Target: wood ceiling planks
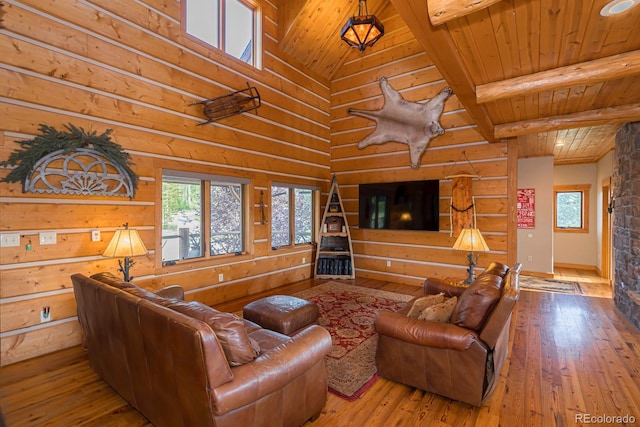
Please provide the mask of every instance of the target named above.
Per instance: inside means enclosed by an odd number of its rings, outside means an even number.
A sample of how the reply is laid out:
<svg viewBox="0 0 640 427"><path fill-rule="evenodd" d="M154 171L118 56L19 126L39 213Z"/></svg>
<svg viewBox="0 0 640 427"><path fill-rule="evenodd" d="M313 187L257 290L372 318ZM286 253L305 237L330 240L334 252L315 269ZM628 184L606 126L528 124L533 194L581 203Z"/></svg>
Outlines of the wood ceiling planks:
<svg viewBox="0 0 640 427"><path fill-rule="evenodd" d="M385 25L386 34L375 46L360 54L347 47L339 38L339 30L348 17L357 12L357 0L297 0L290 2L281 2L280 9L286 9L287 16L281 29L284 33L280 43L283 50L334 84L340 84L341 77L366 64L378 63L382 74L394 61L384 53L393 45L407 42L407 49L416 47L395 31L405 24L422 49L435 64L475 122L484 138L493 143L503 137L514 137L513 129L534 134L573 128L609 125L640 120L640 89L640 5L617 17L601 17L599 11L609 0L507 0L477 3L480 8L464 16L451 11L437 27L430 24L427 0L367 0L369 12L377 14ZM588 140L580 141L580 136L606 138L600 143L612 148L615 138L607 132L584 132L577 134L573 148L556 152L557 161L570 162L573 154L580 163L584 157L598 158L599 154ZM453 8L465 4L467 0L456 0L442 4ZM594 150L585 157L584 150Z"/></svg>

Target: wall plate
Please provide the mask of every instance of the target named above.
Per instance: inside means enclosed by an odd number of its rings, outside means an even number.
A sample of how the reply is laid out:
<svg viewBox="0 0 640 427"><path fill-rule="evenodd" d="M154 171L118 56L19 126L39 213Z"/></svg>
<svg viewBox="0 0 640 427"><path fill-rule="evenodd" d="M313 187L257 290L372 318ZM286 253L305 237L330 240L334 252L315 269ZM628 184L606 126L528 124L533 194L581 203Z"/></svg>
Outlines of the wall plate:
<svg viewBox="0 0 640 427"><path fill-rule="evenodd" d="M55 232L40 232L39 235L39 241L40 245L47 245L56 244L57 242L57 233Z"/></svg>
<svg viewBox="0 0 640 427"><path fill-rule="evenodd" d="M0 247L16 247L20 245L20 234L16 233L6 233L4 234L0 234Z"/></svg>

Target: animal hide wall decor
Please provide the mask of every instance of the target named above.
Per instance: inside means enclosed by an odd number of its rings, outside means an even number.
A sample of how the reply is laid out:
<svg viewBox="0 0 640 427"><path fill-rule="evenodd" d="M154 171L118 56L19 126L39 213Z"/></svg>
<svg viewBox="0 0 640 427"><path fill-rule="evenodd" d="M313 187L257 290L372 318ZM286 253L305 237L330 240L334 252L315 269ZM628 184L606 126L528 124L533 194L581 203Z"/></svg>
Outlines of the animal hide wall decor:
<svg viewBox="0 0 640 427"><path fill-rule="evenodd" d="M376 121L376 130L358 143L358 148L363 149L372 144L382 144L388 142L399 142L409 145L411 164L411 168L419 168L420 158L429 144L430 140L444 133L444 129L439 125L439 119L442 114L445 101L452 95L452 91L448 86L425 103L411 102L404 100L400 93L391 87L386 78L382 77L379 82L384 99L384 105L382 109L369 111L365 110L348 109L348 113Z"/></svg>

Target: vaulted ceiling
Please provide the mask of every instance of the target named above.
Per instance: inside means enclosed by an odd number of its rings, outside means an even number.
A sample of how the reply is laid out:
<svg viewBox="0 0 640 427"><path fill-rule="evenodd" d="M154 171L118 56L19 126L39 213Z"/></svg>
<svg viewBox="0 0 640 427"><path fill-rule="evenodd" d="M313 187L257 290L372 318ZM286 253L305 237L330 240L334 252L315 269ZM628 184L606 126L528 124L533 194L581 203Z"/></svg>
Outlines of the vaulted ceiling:
<svg viewBox="0 0 640 427"><path fill-rule="evenodd" d="M609 0L368 0L368 11L383 20L401 19L425 49L488 141L494 142L509 138L519 138L519 157L554 156L556 164L595 162L613 148L616 132L623 123L640 120L640 5L618 16L602 17L599 12ZM339 31L348 18L357 11L358 2L354 0L287 0L286 7L280 7L281 48L316 72L329 80L353 51L339 39ZM372 49L384 46L384 36Z"/></svg>

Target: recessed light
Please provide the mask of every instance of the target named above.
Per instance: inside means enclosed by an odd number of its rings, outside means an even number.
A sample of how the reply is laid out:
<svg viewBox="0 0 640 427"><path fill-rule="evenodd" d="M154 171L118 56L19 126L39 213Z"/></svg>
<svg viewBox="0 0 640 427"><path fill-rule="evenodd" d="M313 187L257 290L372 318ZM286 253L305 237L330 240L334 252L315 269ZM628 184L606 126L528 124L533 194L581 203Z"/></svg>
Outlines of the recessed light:
<svg viewBox="0 0 640 427"><path fill-rule="evenodd" d="M640 1L640 0L613 0L603 7L600 12L601 16L614 16L624 12L637 5Z"/></svg>

